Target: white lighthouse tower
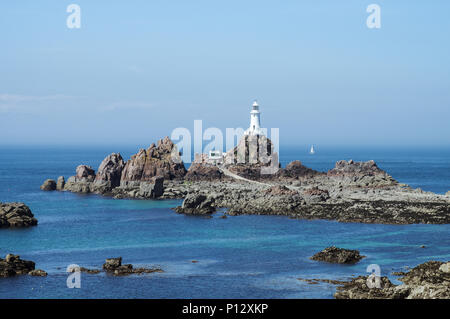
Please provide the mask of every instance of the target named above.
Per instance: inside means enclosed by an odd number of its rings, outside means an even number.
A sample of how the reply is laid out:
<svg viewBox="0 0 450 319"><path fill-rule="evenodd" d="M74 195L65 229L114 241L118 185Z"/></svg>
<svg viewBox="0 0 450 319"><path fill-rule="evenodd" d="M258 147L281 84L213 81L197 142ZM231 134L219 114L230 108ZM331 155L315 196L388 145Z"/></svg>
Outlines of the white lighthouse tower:
<svg viewBox="0 0 450 319"><path fill-rule="evenodd" d="M252 106L252 109L250 113L250 126L244 133L244 135L264 135L264 133L260 126L260 115L259 106L256 100L255 100Z"/></svg>

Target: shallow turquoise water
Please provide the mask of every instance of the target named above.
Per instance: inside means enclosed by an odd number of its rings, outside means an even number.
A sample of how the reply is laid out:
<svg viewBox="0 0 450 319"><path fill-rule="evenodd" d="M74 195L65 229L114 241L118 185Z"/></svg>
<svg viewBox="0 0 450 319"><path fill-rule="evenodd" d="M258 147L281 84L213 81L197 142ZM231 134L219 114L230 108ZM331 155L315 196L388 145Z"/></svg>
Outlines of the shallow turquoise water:
<svg viewBox="0 0 450 319"><path fill-rule="evenodd" d="M450 225L371 225L325 221L301 221L275 216L239 216L220 219L220 212L211 219L178 215L170 209L181 202L176 200L116 200L102 196L40 191L39 186L44 179L60 175L71 176L77 164L86 163L96 168L105 155L116 150L94 149L0 149L0 201L22 201L28 204L39 221L39 226L26 229L0 229L0 255L13 252L36 262L37 267L48 271L49 276L42 278L22 276L0 280L0 298L331 298L336 288L328 284L310 285L296 278L310 278L345 279L355 275L365 274L368 264L379 264L383 275L430 260L450 260ZM440 151L430 155L416 156L386 153L380 166L402 181L435 191L450 187L448 175L449 155ZM103 274L94 275L82 274L81 289L68 289L66 267L71 264L94 268L100 267L106 257L123 256L124 262L139 265L160 265L166 272L153 274L117 278ZM332 265L308 260L314 253L330 245L358 249L367 257L356 265ZM316 158L306 157L300 159L310 166L319 169L329 169L341 154L331 152ZM353 159L370 160L364 152L353 150ZM422 186L416 174L417 170L428 177ZM281 162L291 160L288 151ZM131 149L123 156L127 158L136 150ZM435 160L429 165L429 156L435 156ZM398 163L412 162L406 166Z"/></svg>

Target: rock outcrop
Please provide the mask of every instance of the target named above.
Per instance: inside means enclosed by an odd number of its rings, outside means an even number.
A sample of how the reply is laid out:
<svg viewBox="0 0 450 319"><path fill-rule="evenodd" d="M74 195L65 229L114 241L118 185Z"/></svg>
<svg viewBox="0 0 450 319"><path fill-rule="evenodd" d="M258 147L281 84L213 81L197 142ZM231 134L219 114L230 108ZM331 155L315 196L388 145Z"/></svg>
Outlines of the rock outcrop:
<svg viewBox="0 0 450 319"><path fill-rule="evenodd" d="M112 153L105 158L100 165L97 173L95 179L95 183L100 184L106 184L111 189L115 187L120 186L122 172L125 165L122 156L118 153Z"/></svg>
<svg viewBox="0 0 450 319"><path fill-rule="evenodd" d="M340 248L334 246L328 247L312 256L310 259L317 261L332 263L347 264L354 264L360 261L365 256L361 256L358 250L353 250Z"/></svg>
<svg viewBox="0 0 450 319"><path fill-rule="evenodd" d="M21 260L19 255L7 254L4 260L0 258L0 277L9 277L17 275L28 274L35 270L35 264L33 261Z"/></svg>
<svg viewBox="0 0 450 319"><path fill-rule="evenodd" d="M33 226L37 225L38 221L37 220L32 213L29 207L23 203L0 203L0 228L5 227L24 227Z"/></svg>
<svg viewBox="0 0 450 319"><path fill-rule="evenodd" d="M64 176L59 176L61 177L58 177L56 186L56 190L60 191L64 190L65 184L65 180Z"/></svg>
<svg viewBox="0 0 450 319"><path fill-rule="evenodd" d="M175 179L182 179L187 173L176 146L167 136L165 138L158 141L157 145L153 144L146 150L142 149L129 160L124 167L121 178L121 186L126 185L133 184L133 182L141 182L150 181L152 177L158 176L162 176L166 179L170 180Z"/></svg>
<svg viewBox="0 0 450 319"><path fill-rule="evenodd" d="M280 166L278 162L278 155L274 150L274 146L271 140L264 136L260 135L256 136L251 135L247 136L243 136L236 147L226 153L224 157L224 166L231 172L247 179L254 180L264 179L269 180L278 178L279 170Z"/></svg>
<svg viewBox="0 0 450 319"><path fill-rule="evenodd" d="M217 166L213 165L207 164L192 163L188 170L184 180L191 181L220 181L225 177L221 170Z"/></svg>
<svg viewBox="0 0 450 319"><path fill-rule="evenodd" d="M50 179L48 179L44 181L44 182L40 187L41 190L46 191L53 191L57 189L57 184L54 180Z"/></svg>
<svg viewBox="0 0 450 319"><path fill-rule="evenodd" d="M193 215L203 215L210 214L215 212L214 200L211 196L207 196L203 194L188 194L184 200L181 206L176 207L175 210L178 213Z"/></svg>
<svg viewBox="0 0 450 319"><path fill-rule="evenodd" d="M75 181L80 182L93 182L95 178L95 170L90 167L91 166L83 165L79 165L76 169Z"/></svg>
<svg viewBox="0 0 450 319"><path fill-rule="evenodd" d="M324 189L320 189L320 188L316 186L305 190L303 193L305 200L308 203L317 203L324 202L330 198L330 196L328 190Z"/></svg>
<svg viewBox="0 0 450 319"><path fill-rule="evenodd" d="M399 183L384 171L379 168L373 160L365 162L354 162L353 160L347 161L343 160L337 162L334 168L327 172L328 177L341 179L343 184L350 186L365 187L383 187L396 185Z"/></svg>
<svg viewBox="0 0 450 319"><path fill-rule="evenodd" d="M151 268L134 268L132 264L122 264L122 257L118 257L116 258L110 258L106 259L102 267L107 273L117 276L136 274L150 273L159 272L163 272L162 268L157 267Z"/></svg>
<svg viewBox="0 0 450 319"><path fill-rule="evenodd" d="M288 164L284 169L280 170L279 176L286 178L300 179L309 178L316 177L314 176L324 175L324 173L322 173L307 167L303 165L300 161L296 160Z"/></svg>
<svg viewBox="0 0 450 319"><path fill-rule="evenodd" d="M377 285L377 281L375 277L363 276L357 277L346 283L342 287L338 287L334 296L338 299L450 299L450 262L430 261L417 266L412 269L398 280L404 283L398 286L391 283L387 277L383 277L379 278L379 285ZM367 279L373 284L368 285Z"/></svg>

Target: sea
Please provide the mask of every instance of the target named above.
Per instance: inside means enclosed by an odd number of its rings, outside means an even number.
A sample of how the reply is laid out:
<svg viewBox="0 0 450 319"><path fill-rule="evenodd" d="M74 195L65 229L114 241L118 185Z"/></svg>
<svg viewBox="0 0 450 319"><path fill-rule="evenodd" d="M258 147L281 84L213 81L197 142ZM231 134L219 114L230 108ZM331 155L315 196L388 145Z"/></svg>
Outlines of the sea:
<svg viewBox="0 0 450 319"><path fill-rule="evenodd" d="M0 278L0 298L332 298L337 286L326 283L311 284L298 278L347 280L355 276L366 275L369 265L379 265L382 276L388 276L395 284L400 283L391 272L404 270L430 260L450 261L450 225L390 225L298 220L277 216L231 216L223 220L221 211L209 218L187 216L176 214L171 208L180 205L181 200L144 200L114 199L93 194L87 195L64 192L45 192L38 189L45 179L74 175L76 166L83 163L97 168L104 157L113 152L120 152L125 159L137 152L137 148L128 146L112 147L0 146L0 202L25 202L38 220L38 226L21 229L0 229L0 255L3 259L7 253L19 254L24 259L36 262L36 267L48 272L48 277L17 276L10 278ZM314 155L309 155L309 146L280 148L280 158L282 166L295 159L312 168L322 171L332 169L337 160L374 161L397 180L412 187L443 194L450 190L450 148L416 147L327 147L318 145ZM95 274L82 273L79 279L79 288L70 288L67 268L70 264L99 270L107 257L120 257L126 262L136 266L161 267L165 272L117 277L103 273ZM359 250L366 258L354 265L339 265L313 261L309 257L330 245Z"/></svg>

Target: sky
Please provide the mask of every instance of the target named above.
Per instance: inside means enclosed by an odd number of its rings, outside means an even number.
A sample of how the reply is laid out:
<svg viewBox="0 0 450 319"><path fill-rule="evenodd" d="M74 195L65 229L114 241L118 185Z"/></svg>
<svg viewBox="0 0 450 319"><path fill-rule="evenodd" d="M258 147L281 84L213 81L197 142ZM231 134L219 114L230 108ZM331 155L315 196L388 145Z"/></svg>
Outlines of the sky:
<svg viewBox="0 0 450 319"><path fill-rule="evenodd" d="M148 145L181 126L193 130L194 120L203 120L203 128L248 128L251 103L256 98L260 105L262 127L279 128L281 145L338 145L393 146L450 145L450 1L405 0L387 1L376 0L246 1L149 0L145 1L59 0L0 1L0 144L15 145ZM374 3L381 7L381 29L368 29L366 7ZM66 24L68 6L73 3L81 7L81 28L69 29Z"/></svg>

